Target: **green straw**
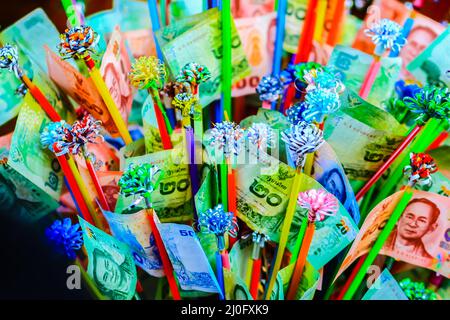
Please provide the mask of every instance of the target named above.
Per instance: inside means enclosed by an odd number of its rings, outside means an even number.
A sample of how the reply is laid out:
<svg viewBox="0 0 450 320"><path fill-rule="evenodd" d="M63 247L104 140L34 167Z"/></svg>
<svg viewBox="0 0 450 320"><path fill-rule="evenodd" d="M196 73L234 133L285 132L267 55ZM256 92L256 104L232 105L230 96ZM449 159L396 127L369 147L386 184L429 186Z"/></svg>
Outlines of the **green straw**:
<svg viewBox="0 0 450 320"><path fill-rule="evenodd" d="M167 24L166 11L166 0L160 0L160 13L161 23L164 28Z"/></svg>
<svg viewBox="0 0 450 320"><path fill-rule="evenodd" d="M165 123L167 128L168 133L170 136L173 132L173 130L169 119L164 108L160 99L159 94L157 90L153 88L149 88L150 93L153 99L156 100L157 105L161 112L164 118Z"/></svg>
<svg viewBox="0 0 450 320"><path fill-rule="evenodd" d="M222 66L222 92L223 112L227 114L230 120L233 118L231 106L231 98L232 76L231 69L232 63L231 48L231 5L230 0L223 0L222 3L221 15L222 19L222 43L223 47Z"/></svg>
<svg viewBox="0 0 450 320"><path fill-rule="evenodd" d="M413 195L413 191L408 187L405 191L389 219L386 225L381 232L378 237L375 243L357 273L354 279L346 293L344 295L343 300L351 300L361 283L365 276L369 266L373 263L379 252L390 234L394 228L398 220L407 206L411 199Z"/></svg>
<svg viewBox="0 0 450 320"><path fill-rule="evenodd" d="M430 144L439 136L443 129L442 127L444 123L440 120L432 118L427 123L407 150L405 150L399 158L393 163L391 167L393 169L388 179L381 188L376 199L372 204L372 207L380 202L390 195L392 191L401 179L403 175L403 168L409 164L409 153L413 152L417 153L426 151Z"/></svg>
<svg viewBox="0 0 450 320"><path fill-rule="evenodd" d="M220 186L221 199L223 207L225 212L227 212L228 208L228 190L227 186L228 170L228 165L225 163L221 164L219 164L220 178Z"/></svg>
<svg viewBox="0 0 450 320"><path fill-rule="evenodd" d="M290 260L290 264L292 264L296 262L301 247L308 223L308 221L307 216L305 216L302 221L302 222L297 239L296 240L294 248L292 252L292 255Z"/></svg>

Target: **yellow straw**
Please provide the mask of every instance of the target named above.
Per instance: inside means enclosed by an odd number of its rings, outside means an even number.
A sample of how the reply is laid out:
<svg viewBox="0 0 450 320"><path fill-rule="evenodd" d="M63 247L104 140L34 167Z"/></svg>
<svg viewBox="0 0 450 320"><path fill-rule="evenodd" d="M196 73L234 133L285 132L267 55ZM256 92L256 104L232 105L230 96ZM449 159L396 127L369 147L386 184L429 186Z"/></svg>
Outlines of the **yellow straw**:
<svg viewBox="0 0 450 320"><path fill-rule="evenodd" d="M301 167L297 167L295 175L285 216L280 236L279 244L278 245L276 259L271 272L269 281L265 295L266 300L270 298L275 282L278 272L279 271L286 246L290 229L293 219L297 202L297 198L303 178L303 176L301 173Z"/></svg>
<svg viewBox="0 0 450 320"><path fill-rule="evenodd" d="M246 275L245 282L247 285L249 289L251 284L251 280L253 265L253 259L250 257L247 262Z"/></svg>
<svg viewBox="0 0 450 320"><path fill-rule="evenodd" d="M80 190L82 196L90 213L91 213L93 219L96 226L103 229L103 226L98 219L96 210L95 209L93 205L93 200L90 196L89 191L88 191L84 182L72 157L73 156L68 156L67 159L68 164L72 172L76 182Z"/></svg>
<svg viewBox="0 0 450 320"><path fill-rule="evenodd" d="M95 66L89 72L94 83L103 100L105 103L114 123L119 131L119 133L122 138L127 145L131 143L132 139L128 131L124 121L121 114L120 114L119 110L111 96L109 91L99 71Z"/></svg>
<svg viewBox="0 0 450 320"><path fill-rule="evenodd" d="M314 152L306 155L306 158L304 167L303 171L305 175L311 176L313 166L314 162L315 153Z"/></svg>
<svg viewBox="0 0 450 320"><path fill-rule="evenodd" d="M327 0L319 0L318 3L316 14L316 23L314 31L314 39L320 43L324 42L323 41L323 34L325 19L327 8Z"/></svg>

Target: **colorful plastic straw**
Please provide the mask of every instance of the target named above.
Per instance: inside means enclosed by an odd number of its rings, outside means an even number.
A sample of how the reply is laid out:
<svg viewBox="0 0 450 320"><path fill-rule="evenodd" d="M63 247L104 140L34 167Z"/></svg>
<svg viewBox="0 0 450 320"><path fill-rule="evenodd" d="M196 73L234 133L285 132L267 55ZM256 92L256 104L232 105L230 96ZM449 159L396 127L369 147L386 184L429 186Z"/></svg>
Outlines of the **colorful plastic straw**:
<svg viewBox="0 0 450 320"><path fill-rule="evenodd" d="M78 26L82 25L84 18L83 20L83 16L77 9L77 4L76 0L61 0L62 5L65 11L68 21L71 26Z"/></svg>
<svg viewBox="0 0 450 320"><path fill-rule="evenodd" d="M332 22L333 24L329 31L327 39L327 44L333 47L338 43L344 22L345 12L345 0L335 0L336 4L335 5L335 9L334 9Z"/></svg>
<svg viewBox="0 0 450 320"><path fill-rule="evenodd" d="M324 29L325 19L327 8L327 0L318 0L318 2L316 14L316 24L314 30L314 34L313 38L319 43L323 43L323 35Z"/></svg>
<svg viewBox="0 0 450 320"><path fill-rule="evenodd" d="M150 15L151 22L152 26L152 31L156 48L157 55L159 60L164 61L163 55L160 47L156 37L156 31L160 30L161 26L159 18L157 4L157 0L148 0L148 4Z"/></svg>
<svg viewBox="0 0 450 320"><path fill-rule="evenodd" d="M232 78L232 68L230 67L232 64L232 57L231 34L231 0L222 0L221 2L222 8L221 6L222 38L222 89L222 107L221 105L222 112L225 112L229 115L230 119L233 119L232 107L231 102Z"/></svg>
<svg viewBox="0 0 450 320"><path fill-rule="evenodd" d="M283 49L283 45L285 30L285 25L287 5L287 0L279 0L278 3L277 10L276 33L275 44L273 56L272 72L272 76L278 76L281 71L281 66Z"/></svg>

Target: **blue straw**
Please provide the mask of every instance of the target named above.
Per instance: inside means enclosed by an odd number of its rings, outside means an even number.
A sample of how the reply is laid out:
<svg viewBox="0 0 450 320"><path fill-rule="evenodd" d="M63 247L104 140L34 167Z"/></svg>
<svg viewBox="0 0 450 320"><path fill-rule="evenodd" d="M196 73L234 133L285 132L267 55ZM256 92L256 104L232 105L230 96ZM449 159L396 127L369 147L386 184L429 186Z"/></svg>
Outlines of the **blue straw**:
<svg viewBox="0 0 450 320"><path fill-rule="evenodd" d="M282 47L283 45L285 29L285 16L287 8L287 0L278 0L277 14L276 33L275 46L273 56L273 61L272 76L278 76L281 71L281 65L283 49ZM277 103L275 101L271 103L271 109L275 111Z"/></svg>
<svg viewBox="0 0 450 320"><path fill-rule="evenodd" d="M152 26L153 35L157 53L158 58L162 61L164 60L163 57L159 44L156 37L156 31L160 30L161 26L159 19L157 5L157 1L155 0L148 0L148 4Z"/></svg>
<svg viewBox="0 0 450 320"><path fill-rule="evenodd" d="M76 207L77 211L80 217L81 216L84 220L84 217L81 211L75 198L68 182L66 178L67 177L64 177L64 181L69 192L73 200Z"/></svg>
<svg viewBox="0 0 450 320"><path fill-rule="evenodd" d="M222 257L219 251L217 251L216 254L216 264L217 278L222 294L219 294L220 298L220 300L224 300L225 293L224 282L223 266L222 261Z"/></svg>

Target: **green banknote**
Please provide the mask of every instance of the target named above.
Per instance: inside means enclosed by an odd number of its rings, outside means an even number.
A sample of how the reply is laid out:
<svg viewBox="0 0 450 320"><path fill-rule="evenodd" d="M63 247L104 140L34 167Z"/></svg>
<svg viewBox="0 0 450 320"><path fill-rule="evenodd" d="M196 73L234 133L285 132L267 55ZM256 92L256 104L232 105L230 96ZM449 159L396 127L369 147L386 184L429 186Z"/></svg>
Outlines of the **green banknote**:
<svg viewBox="0 0 450 320"><path fill-rule="evenodd" d="M112 300L130 300L134 295L136 289L137 277L137 273L132 254L127 246L101 230L91 225L83 219L79 217L79 222L83 231L83 237L84 243L88 256L88 266L87 271L90 276L101 293L106 297Z"/></svg>
<svg viewBox="0 0 450 320"><path fill-rule="evenodd" d="M236 274L230 270L224 268L223 271L224 275L224 279L225 291L226 300L253 300L253 299L244 281Z"/></svg>
<svg viewBox="0 0 450 320"><path fill-rule="evenodd" d="M33 11L12 25L5 29L0 34L0 42L4 45L8 43L17 46L19 50L19 65L23 68L30 79L34 80L35 74L39 70L46 70L46 66L45 51L43 47L46 44L53 48L59 43L59 34L56 28L51 22L43 10L39 8ZM22 84L12 72L2 71L0 74L0 126L17 116L23 101L21 94L16 94L16 90ZM38 34L45 34L45 37L35 36ZM51 84L48 84L55 90L57 89Z"/></svg>
<svg viewBox="0 0 450 320"><path fill-rule="evenodd" d="M334 49L328 62L328 66L336 71L340 76L346 87L358 93L363 81L373 59L372 56L361 51L348 47L337 45ZM381 107L383 101L388 100L394 91L396 82L401 70L401 57L391 58L386 57L381 59L381 67L367 99L368 102L376 106Z"/></svg>
<svg viewBox="0 0 450 320"><path fill-rule="evenodd" d="M235 243L230 251L229 256L230 260L231 270L239 276L239 277L248 281L248 276L251 272L251 270L248 270L248 263L252 256L253 244L252 237L250 233L245 239L241 238Z"/></svg>
<svg viewBox="0 0 450 320"><path fill-rule="evenodd" d="M379 276L362 298L362 300L409 300L396 280L392 275L386 267Z"/></svg>
<svg viewBox="0 0 450 320"><path fill-rule="evenodd" d="M371 177L390 155L404 138L406 134L407 130L405 126L399 124L392 115L370 104L362 99L352 91L347 90L341 97L341 109L337 112L329 116L325 123L324 132L325 139L335 152L343 167L347 176L351 180L358 180L359 184L352 184L355 190Z"/></svg>
<svg viewBox="0 0 450 320"><path fill-rule="evenodd" d="M450 28L448 28L440 35L415 58L412 62L407 65L407 70L411 72L417 80L419 80L423 85L428 84L441 87L446 86L450 86L450 60L448 57L448 49L450 46Z"/></svg>
<svg viewBox="0 0 450 320"><path fill-rule="evenodd" d="M35 185L51 196L54 199L58 201L63 183L63 173L58 161L52 153L41 145L40 138L40 134L46 125L50 122L45 113L29 93L23 99L22 105L18 117L11 143L8 165L29 180ZM44 91L51 104L56 107L60 115L64 117L65 113L62 112L62 105L57 96L49 89ZM39 79L39 81L36 73L35 83L45 83ZM47 89L43 86L40 86L42 90Z"/></svg>
<svg viewBox="0 0 450 320"><path fill-rule="evenodd" d="M34 222L45 216L55 210L60 205L55 200L27 179L24 178L20 173L13 169L6 163L8 155L8 151L4 148L0 150L0 204L3 214L7 214L12 217L21 221L28 222Z"/></svg>
<svg viewBox="0 0 450 320"><path fill-rule="evenodd" d="M183 66L191 62L196 62L205 65L211 73L211 79L199 86L200 102L203 107L219 97L221 90L221 71L222 49L220 13L216 7L200 14L188 17L189 23L182 21L175 23L170 27L162 29L156 32L157 38L166 62L172 74L177 75ZM251 70L244 51L242 47L242 43L234 23L232 20L232 28L231 30L232 42L232 84L250 75Z"/></svg>
<svg viewBox="0 0 450 320"><path fill-rule="evenodd" d="M272 157L265 155L260 155L259 164L250 164L238 165L236 171L237 181L237 216L242 220L252 229L269 236L272 241L278 242L295 173L294 169ZM338 212L333 216L328 217L324 220L316 223L316 229L308 255L308 261L318 270L335 256L350 243L356 236L358 228L344 207L340 204ZM303 219L308 211L298 206L295 213L288 238L287 248L292 251ZM311 189L324 189L318 182L304 174L300 191L305 191Z"/></svg>
<svg viewBox="0 0 450 320"><path fill-rule="evenodd" d="M319 283L320 273L307 261L305 265L304 271L295 295L295 300L312 300L315 292ZM283 290L285 295L287 293L292 275L294 270L295 265L294 263L282 269L278 272L277 279L280 278L279 282L282 283Z"/></svg>
<svg viewBox="0 0 450 320"><path fill-rule="evenodd" d="M286 14L285 31L285 35L283 45L283 49L288 52L295 54L297 51L300 36L307 7L307 0L288 0Z"/></svg>
<svg viewBox="0 0 450 320"><path fill-rule="evenodd" d="M186 162L180 161L185 149L176 148L178 149L165 150L142 156L126 159L123 170L133 163L137 165L145 163L153 164L158 166L162 172L162 177L157 188L152 194L151 202L153 207L157 213L159 218L163 222L177 222L186 221L192 219L192 194L188 166ZM115 211L119 213L131 205L134 200L132 196L127 198L120 196L117 203Z"/></svg>

